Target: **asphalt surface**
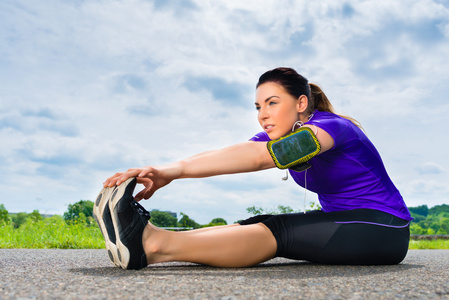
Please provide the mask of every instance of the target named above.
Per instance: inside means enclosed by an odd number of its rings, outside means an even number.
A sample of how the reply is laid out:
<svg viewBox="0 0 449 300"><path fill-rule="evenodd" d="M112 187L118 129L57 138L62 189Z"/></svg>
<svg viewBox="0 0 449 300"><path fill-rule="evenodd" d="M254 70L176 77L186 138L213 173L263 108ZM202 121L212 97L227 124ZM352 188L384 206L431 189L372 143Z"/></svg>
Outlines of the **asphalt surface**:
<svg viewBox="0 0 449 300"><path fill-rule="evenodd" d="M246 268L217 268L187 263L167 263L155 265L138 271L128 271L114 267L107 257L106 250L0 249L0 299L187 299L372 299L391 299L395 298L414 299L449 299L449 250L411 250L402 264L391 266L343 266L317 265L302 261L295 261L284 259L274 259L254 267Z"/></svg>

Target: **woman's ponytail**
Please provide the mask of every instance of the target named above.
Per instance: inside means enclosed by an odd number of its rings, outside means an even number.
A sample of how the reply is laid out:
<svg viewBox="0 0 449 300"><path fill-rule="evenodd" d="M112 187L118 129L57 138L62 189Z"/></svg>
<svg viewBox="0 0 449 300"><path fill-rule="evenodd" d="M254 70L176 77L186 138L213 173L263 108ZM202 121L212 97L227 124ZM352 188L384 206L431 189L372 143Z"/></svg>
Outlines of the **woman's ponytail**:
<svg viewBox="0 0 449 300"><path fill-rule="evenodd" d="M309 83L309 85L311 93L310 98L311 100L309 104L309 108L308 108L311 113L316 109L319 111L324 111L336 114L333 107L331 103L320 87L318 85L311 83ZM353 118L343 115L338 114L339 116L349 120L354 124L363 130L363 129L361 125L358 121Z"/></svg>
<svg viewBox="0 0 449 300"><path fill-rule="evenodd" d="M311 83L309 83L309 85L311 93L310 97L309 110L311 114L316 108L319 111L324 111L332 113L335 113L332 105L325 94L318 85Z"/></svg>

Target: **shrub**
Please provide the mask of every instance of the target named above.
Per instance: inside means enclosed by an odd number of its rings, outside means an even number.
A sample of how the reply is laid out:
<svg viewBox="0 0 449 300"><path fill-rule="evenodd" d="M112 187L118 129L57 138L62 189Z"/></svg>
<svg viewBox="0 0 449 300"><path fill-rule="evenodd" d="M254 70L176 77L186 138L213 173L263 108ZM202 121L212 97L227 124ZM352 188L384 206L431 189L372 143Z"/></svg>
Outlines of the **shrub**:
<svg viewBox="0 0 449 300"><path fill-rule="evenodd" d="M6 209L3 204L0 204L0 226L5 225L10 223L10 220L9 213Z"/></svg>

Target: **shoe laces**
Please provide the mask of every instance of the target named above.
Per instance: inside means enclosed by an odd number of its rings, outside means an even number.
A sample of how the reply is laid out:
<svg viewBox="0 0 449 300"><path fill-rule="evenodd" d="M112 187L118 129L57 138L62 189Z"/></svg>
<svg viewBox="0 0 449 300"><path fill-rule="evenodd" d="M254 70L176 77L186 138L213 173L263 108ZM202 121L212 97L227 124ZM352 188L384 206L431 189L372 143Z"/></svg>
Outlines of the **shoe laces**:
<svg viewBox="0 0 449 300"><path fill-rule="evenodd" d="M149 220L151 217L149 212L141 205L137 202L136 201L132 201L132 204L134 208L138 213L138 214L142 216L147 220Z"/></svg>

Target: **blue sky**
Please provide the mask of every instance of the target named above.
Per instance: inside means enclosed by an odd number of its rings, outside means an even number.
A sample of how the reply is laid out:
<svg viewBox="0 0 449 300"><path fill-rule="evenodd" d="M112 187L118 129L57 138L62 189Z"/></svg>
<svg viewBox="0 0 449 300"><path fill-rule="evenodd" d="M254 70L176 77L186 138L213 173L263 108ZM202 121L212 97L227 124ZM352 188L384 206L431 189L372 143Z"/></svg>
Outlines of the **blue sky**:
<svg viewBox="0 0 449 300"><path fill-rule="evenodd" d="M449 73L449 3L441 0L395 1L254 1L161 1L136 0L122 1L65 1L49 0L39 1L3 0L0 6L0 200L10 212L38 210L42 213L63 213L69 204L85 199L94 200L104 179L116 172L130 168L172 162L206 150L217 149L246 140L260 130L254 107L254 90L258 77L267 70L279 66L289 66L321 86L339 113L349 115L359 120L383 157L387 170L409 206L449 203L448 115ZM231 222L248 217L246 208L253 205L271 208L280 204L303 209L304 191L291 180L282 182L283 171L273 169L268 171L202 179L185 179L174 182L143 203L146 208L183 212L200 223L206 223L217 216ZM316 195L307 192L307 202L316 201Z"/></svg>

